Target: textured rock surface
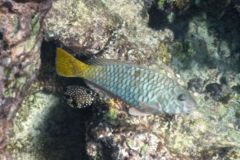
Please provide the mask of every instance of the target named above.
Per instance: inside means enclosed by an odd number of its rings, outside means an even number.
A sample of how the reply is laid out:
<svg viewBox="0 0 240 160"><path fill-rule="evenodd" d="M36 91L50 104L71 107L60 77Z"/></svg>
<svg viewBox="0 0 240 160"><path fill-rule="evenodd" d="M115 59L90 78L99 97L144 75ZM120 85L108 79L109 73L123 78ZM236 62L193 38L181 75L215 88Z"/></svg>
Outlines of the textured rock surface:
<svg viewBox="0 0 240 160"><path fill-rule="evenodd" d="M9 13L9 3L2 5L1 15L6 13L7 17L1 17L1 24L12 24L8 27L0 26L2 34L0 44L1 53L0 68L0 96L5 101L0 101L2 127L0 131L1 140L7 140L5 136L10 137L7 146L3 143L5 149L0 151L4 157L8 155L15 159L30 159L34 160L45 159L173 159L240 159L240 134L239 125L240 119L239 100L240 70L239 64L240 52L239 39L240 41L238 2L232 1L224 1L218 4L218 10L214 4L214 0L209 3L202 1L193 4L189 0L173 1L159 1L161 2L135 0L131 1L125 0L114 1L110 0L92 0L70 1L56 0L53 4L44 21L44 34L45 40L41 49L41 66L40 68L39 46L41 39L39 30L42 15ZM120 102L111 101L108 105L100 101L87 108L80 110L68 107L66 102L62 101L63 88L68 85L84 85L79 79L71 79L61 78L56 75L54 68L54 54L56 45L68 48L77 56L96 56L130 61L152 67L158 68L156 64L166 63L170 65L181 79L186 87L193 92L199 106L198 110L188 115L177 115L173 116L163 115L140 117L129 116L126 111L130 107ZM19 66L25 66L25 61L20 58L25 55L29 57L29 67L23 67L23 73L15 75L19 70ZM39 80L32 83L30 89L23 84L33 79L40 69ZM13 6L31 6L35 2L18 3L10 1ZM14 110L20 107L12 123L5 117L11 117ZM8 133L10 127L12 127L11 137ZM16 27L16 21L22 22ZM36 40L36 35L39 35L40 39ZM17 34L11 34L13 29ZM23 15L28 15L26 19ZM19 40L19 36L24 38ZM20 94L23 90L25 94ZM23 102L19 105L23 98Z"/></svg>
<svg viewBox="0 0 240 160"><path fill-rule="evenodd" d="M118 17L110 14L107 9L101 1L94 0L92 1L77 1L71 0L69 1L55 1L52 7L45 20L45 34L48 39L55 39L61 41L64 45L76 50L81 51L86 54L96 53L104 49L104 48L108 43L109 39L112 35L113 31L117 29L119 25L119 21Z"/></svg>
<svg viewBox="0 0 240 160"><path fill-rule="evenodd" d="M15 113L19 107L22 100L28 93L28 90L33 82L36 78L40 64L40 47L42 38L41 33L41 24L44 16L51 5L50 1L18 3L10 0L11 1L1 1L0 4L0 51L0 121L0 159L9 159L12 155L6 151L6 145L11 135L12 118L14 117Z"/></svg>
<svg viewBox="0 0 240 160"><path fill-rule="evenodd" d="M217 15L211 12L215 6L208 6L204 4L199 5L203 11L197 10L197 13L191 10L186 10L181 12L177 11L181 16L175 17L174 21L169 20L166 26L169 26L175 34L175 40L171 43L167 43L172 57L171 64L186 82L189 81L189 87L195 91L195 97L198 102L199 108L196 112L189 115L180 115L172 117L150 116L144 119L128 116L123 112L111 108L108 113L103 116L103 120L99 122L98 117L93 123L94 125L89 127L88 152L92 157L117 159L131 158L144 159L203 159L207 158L214 159L235 159L239 158L239 140L240 132L238 124L239 120L239 95L230 88L240 83L239 74L239 45L236 44L239 42L239 23L231 24L235 22L239 19L238 15L234 11L230 13L227 9L236 6L225 3L219 4L221 7L216 12L224 15ZM158 25L161 21L161 14L158 10L152 11L150 8L151 13L150 16L159 13L159 19L154 19L157 27L163 28L164 24ZM149 19L153 21L153 16ZM181 8L189 8L183 6ZM119 104L115 104L119 108ZM107 148L105 146L112 146Z"/></svg>
<svg viewBox="0 0 240 160"><path fill-rule="evenodd" d="M39 159L48 159L52 160L57 159L86 159L87 157L85 149L85 122L90 116L89 111L86 110L84 111L73 110L59 99L56 95L52 94L47 94L41 91L33 94L25 98L13 122L14 126L13 128L14 134L10 140L10 142L8 145L8 150L11 151L13 159L19 160L32 159L30 160Z"/></svg>
<svg viewBox="0 0 240 160"><path fill-rule="evenodd" d="M45 22L45 34L48 39L55 39L60 40L63 45L83 54L97 54L106 58L120 59L132 61L136 61L139 63L148 63L149 59L155 59L159 52L159 46L162 41L173 41L173 35L171 31L166 29L166 30L155 31L147 27L148 16L146 10L144 10L144 3L138 0L132 1L126 1L122 0L117 3L114 1L98 1L94 0L90 2L82 0L77 2L69 0L67 4L65 1L57 1L53 3L53 7L47 16Z"/></svg>

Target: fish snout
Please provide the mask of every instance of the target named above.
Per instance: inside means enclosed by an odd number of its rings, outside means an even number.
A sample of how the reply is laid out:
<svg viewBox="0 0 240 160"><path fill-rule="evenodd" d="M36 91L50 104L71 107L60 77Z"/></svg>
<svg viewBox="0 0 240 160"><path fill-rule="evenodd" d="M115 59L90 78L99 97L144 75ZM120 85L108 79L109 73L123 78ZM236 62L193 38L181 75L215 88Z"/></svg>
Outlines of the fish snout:
<svg viewBox="0 0 240 160"><path fill-rule="evenodd" d="M197 104L193 98L192 98L190 99L189 99L184 102L184 106L183 111L187 113L193 111L195 108L196 110Z"/></svg>

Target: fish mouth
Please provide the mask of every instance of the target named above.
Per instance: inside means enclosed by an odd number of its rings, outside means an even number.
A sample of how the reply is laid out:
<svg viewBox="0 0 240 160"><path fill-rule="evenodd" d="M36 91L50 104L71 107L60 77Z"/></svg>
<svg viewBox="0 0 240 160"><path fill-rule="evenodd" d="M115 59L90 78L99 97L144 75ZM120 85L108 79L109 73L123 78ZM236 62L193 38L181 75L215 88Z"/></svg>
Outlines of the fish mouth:
<svg viewBox="0 0 240 160"><path fill-rule="evenodd" d="M190 100L185 101L184 106L184 112L188 113L194 110L195 108L196 110L197 104L194 99L190 99Z"/></svg>

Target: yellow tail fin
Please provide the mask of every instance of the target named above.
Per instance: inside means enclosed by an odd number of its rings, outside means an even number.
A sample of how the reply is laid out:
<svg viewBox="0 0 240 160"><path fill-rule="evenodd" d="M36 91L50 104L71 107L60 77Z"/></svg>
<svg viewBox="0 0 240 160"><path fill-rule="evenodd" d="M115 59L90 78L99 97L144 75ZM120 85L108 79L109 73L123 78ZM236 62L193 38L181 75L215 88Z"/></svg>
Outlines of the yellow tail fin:
<svg viewBox="0 0 240 160"><path fill-rule="evenodd" d="M91 68L91 66L82 62L74 57L66 51L61 48L57 48L56 55L56 70L58 75L65 77L83 77L85 72Z"/></svg>

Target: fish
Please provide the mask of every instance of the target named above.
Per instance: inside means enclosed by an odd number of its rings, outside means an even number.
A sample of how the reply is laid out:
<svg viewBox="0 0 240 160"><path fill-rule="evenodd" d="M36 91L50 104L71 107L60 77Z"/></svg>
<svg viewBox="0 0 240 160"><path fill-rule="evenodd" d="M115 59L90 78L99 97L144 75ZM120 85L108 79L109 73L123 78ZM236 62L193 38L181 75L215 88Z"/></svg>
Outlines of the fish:
<svg viewBox="0 0 240 160"><path fill-rule="evenodd" d="M76 85L69 85L71 86L67 86L66 91L64 93L64 98L69 106L73 108L77 108L82 109L80 108L85 108L93 104L97 96L97 94L93 91L85 87L83 87Z"/></svg>
<svg viewBox="0 0 240 160"><path fill-rule="evenodd" d="M77 77L82 79L90 86L118 98L133 108L131 111L133 115L138 112L140 113L153 114L167 114L171 115L175 114L188 113L194 110L197 106L194 98L185 88L178 83L176 79L170 77L157 70L149 69L145 67L126 62L121 62L117 60L106 59L98 58L92 59L86 62L79 60L62 48L56 48L56 55L55 64L57 75L64 77Z"/></svg>

